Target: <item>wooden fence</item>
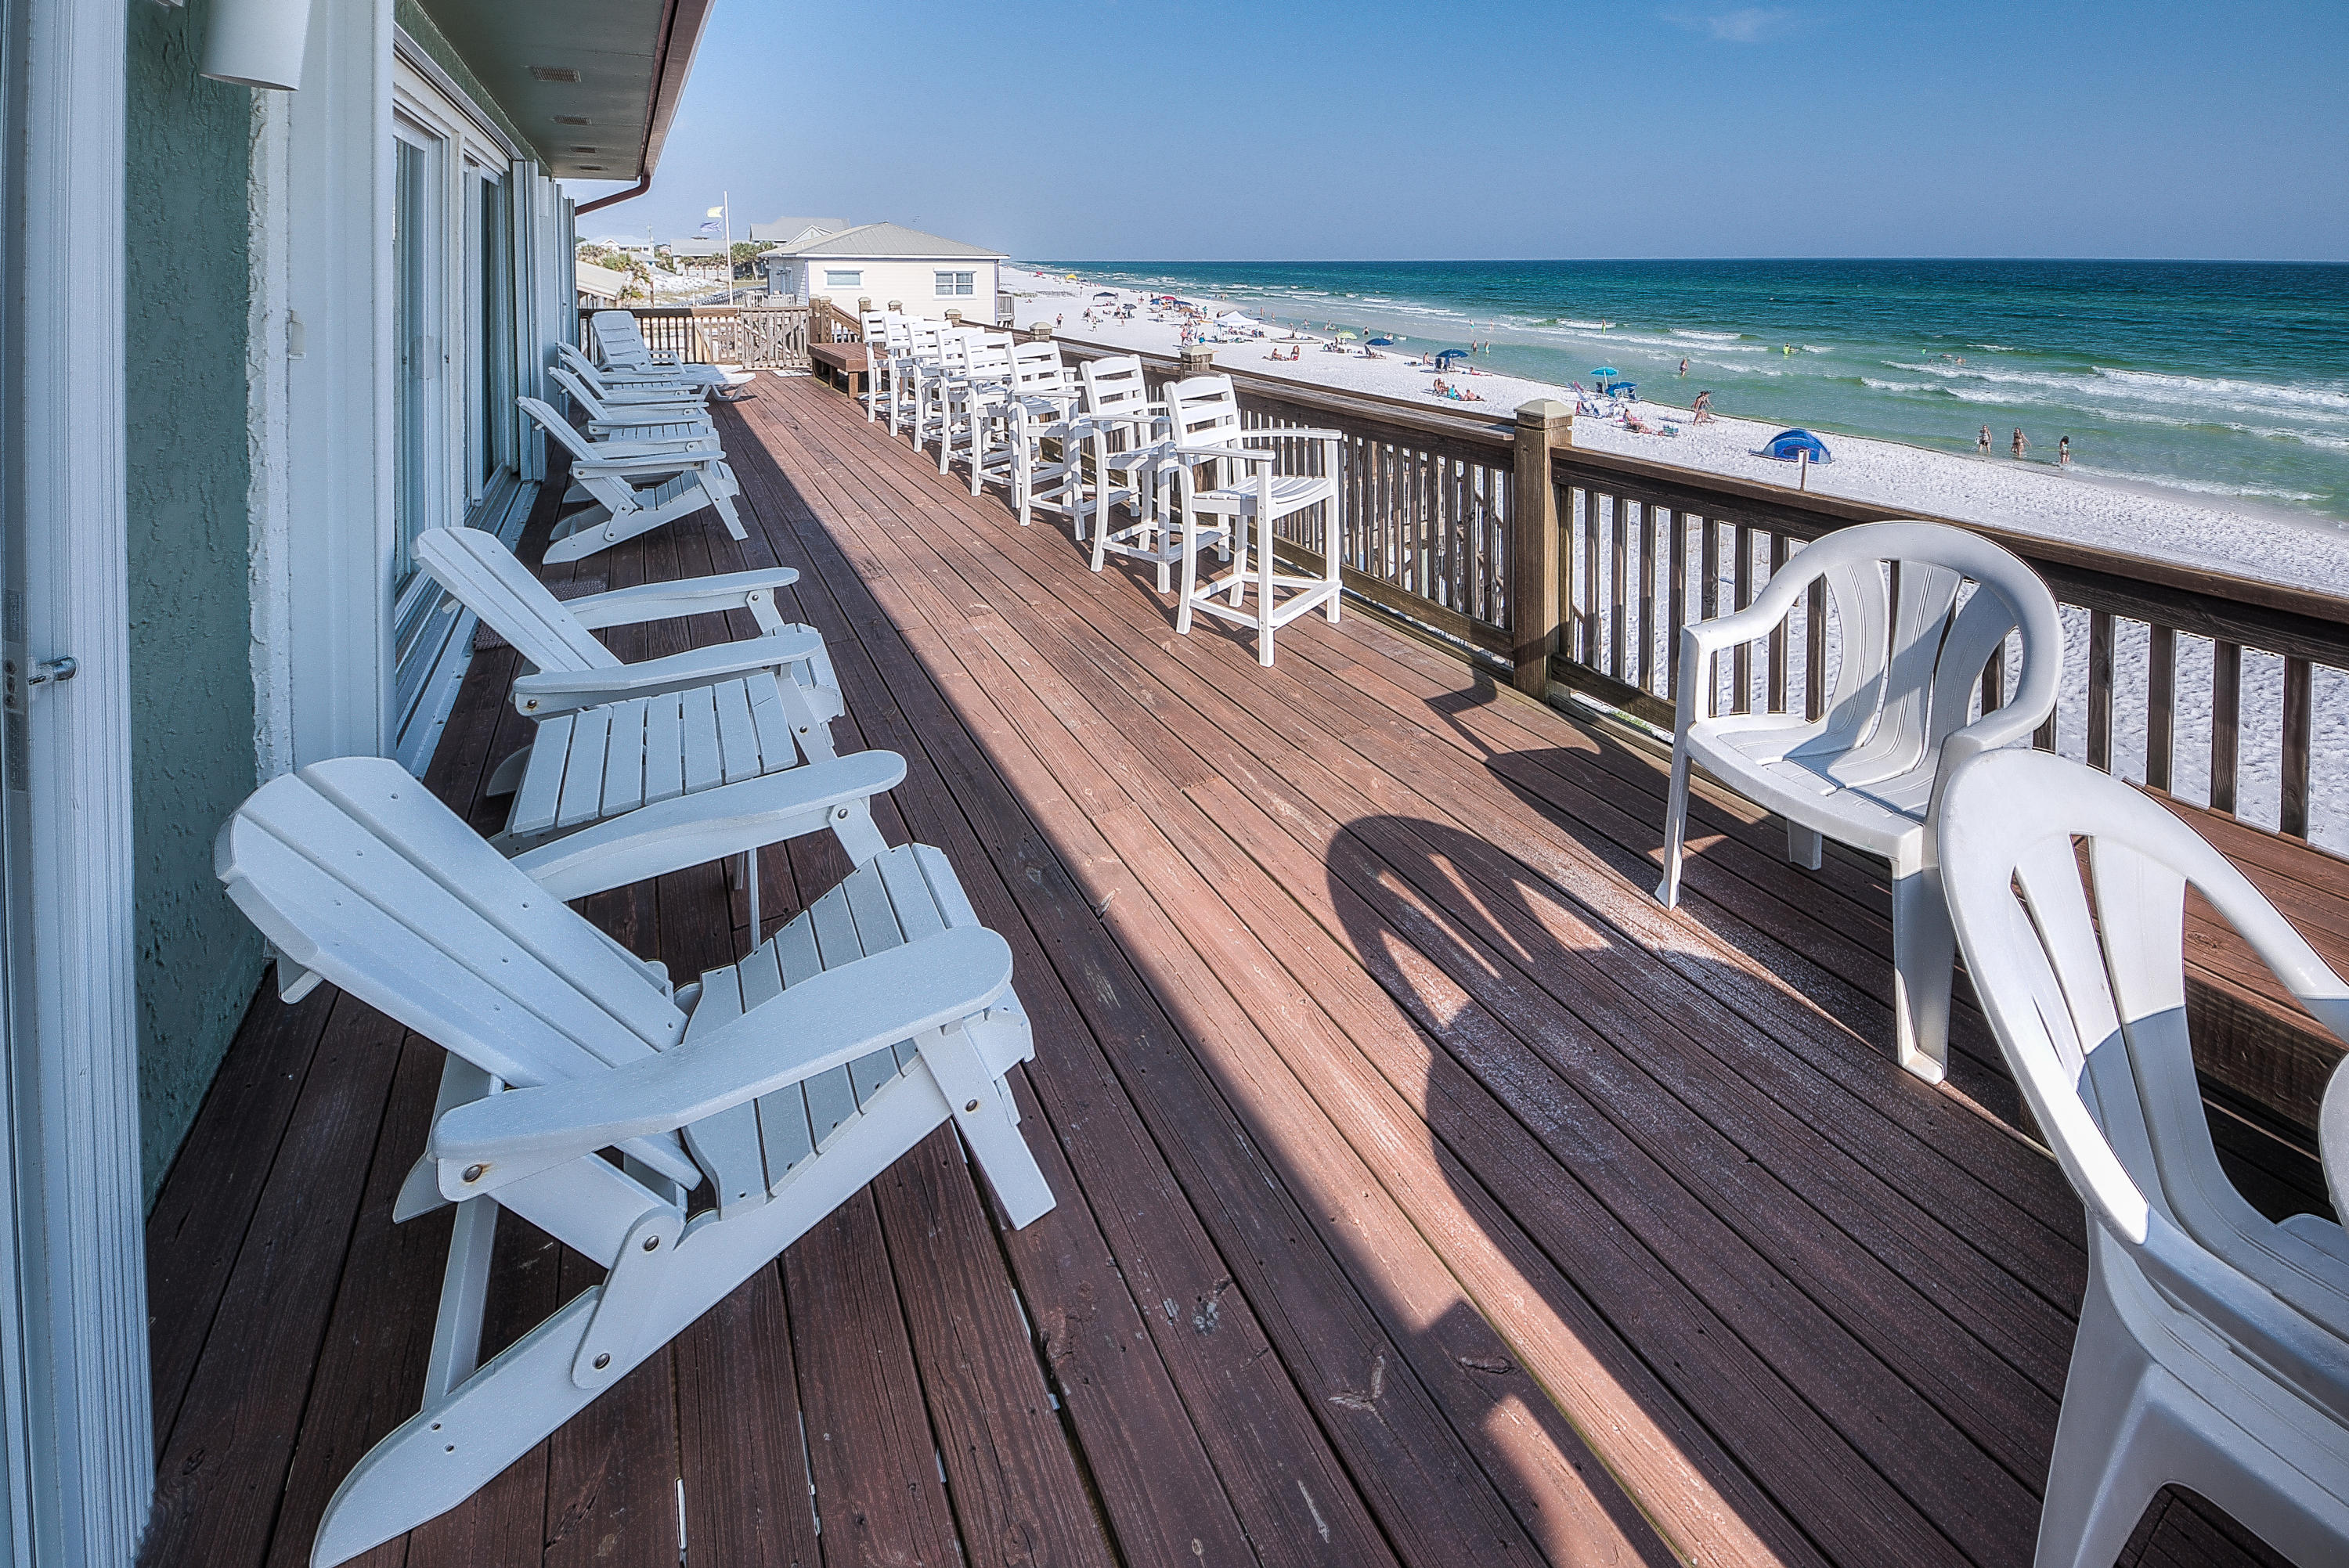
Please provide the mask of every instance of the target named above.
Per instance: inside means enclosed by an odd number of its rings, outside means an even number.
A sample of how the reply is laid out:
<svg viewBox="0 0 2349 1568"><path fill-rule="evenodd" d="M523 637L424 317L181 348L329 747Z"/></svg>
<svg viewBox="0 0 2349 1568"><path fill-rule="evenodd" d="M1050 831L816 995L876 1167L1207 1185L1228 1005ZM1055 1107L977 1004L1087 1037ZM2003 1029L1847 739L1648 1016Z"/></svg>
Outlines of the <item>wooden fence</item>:
<svg viewBox="0 0 2349 1568"><path fill-rule="evenodd" d="M807 305L748 305L641 307L629 310L647 346L656 353L673 353L685 363L721 363L750 368L808 369L810 311ZM577 341L584 351L592 352L594 307L580 307Z"/></svg>

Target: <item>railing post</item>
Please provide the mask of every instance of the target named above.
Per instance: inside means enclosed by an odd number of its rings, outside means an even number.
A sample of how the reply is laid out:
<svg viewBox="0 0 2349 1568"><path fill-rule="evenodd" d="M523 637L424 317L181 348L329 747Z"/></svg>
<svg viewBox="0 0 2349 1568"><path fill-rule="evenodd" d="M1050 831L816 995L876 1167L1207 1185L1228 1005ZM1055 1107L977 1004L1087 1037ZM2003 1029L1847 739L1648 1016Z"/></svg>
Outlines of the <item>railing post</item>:
<svg viewBox="0 0 2349 1568"><path fill-rule="evenodd" d="M1177 379L1215 374L1213 346L1192 345L1178 348Z"/></svg>
<svg viewBox="0 0 2349 1568"><path fill-rule="evenodd" d="M1558 512L1552 470L1552 453L1569 443L1573 410L1562 402L1539 398L1518 407L1515 432L1510 608L1514 642L1515 686L1536 697L1546 695L1560 621Z"/></svg>
<svg viewBox="0 0 2349 1568"><path fill-rule="evenodd" d="M1047 343L1052 340L1054 328L1052 323L1046 321L1038 321L1030 324L1026 330L1030 343Z"/></svg>

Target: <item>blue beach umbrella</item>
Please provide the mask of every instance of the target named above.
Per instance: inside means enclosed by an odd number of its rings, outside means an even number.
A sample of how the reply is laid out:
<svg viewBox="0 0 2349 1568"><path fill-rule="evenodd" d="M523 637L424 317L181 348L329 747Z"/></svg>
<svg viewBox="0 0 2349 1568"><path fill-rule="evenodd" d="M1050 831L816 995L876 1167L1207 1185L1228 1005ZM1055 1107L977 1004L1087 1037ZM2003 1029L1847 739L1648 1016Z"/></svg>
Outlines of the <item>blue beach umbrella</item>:
<svg viewBox="0 0 2349 1568"><path fill-rule="evenodd" d="M1611 366L1605 366L1591 368L1589 374L1595 377L1613 377L1621 374L1618 368Z"/></svg>

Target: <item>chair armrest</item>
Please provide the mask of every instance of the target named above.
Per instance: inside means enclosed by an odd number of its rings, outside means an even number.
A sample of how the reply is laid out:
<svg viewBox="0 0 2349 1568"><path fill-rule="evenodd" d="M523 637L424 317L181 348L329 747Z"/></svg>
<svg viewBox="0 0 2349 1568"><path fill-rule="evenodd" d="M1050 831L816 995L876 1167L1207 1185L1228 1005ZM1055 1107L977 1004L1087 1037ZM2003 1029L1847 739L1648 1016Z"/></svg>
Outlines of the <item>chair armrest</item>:
<svg viewBox="0 0 2349 1568"><path fill-rule="evenodd" d="M1167 449L1174 456L1192 459L1227 459L1252 463L1270 463L1278 461L1278 454L1217 446L1200 446L1174 443Z"/></svg>
<svg viewBox="0 0 2349 1568"><path fill-rule="evenodd" d="M629 457L574 459L571 470L575 475L636 475L671 473L700 468L723 460L723 449L657 451Z"/></svg>
<svg viewBox="0 0 2349 1568"><path fill-rule="evenodd" d="M448 1111L434 1127L429 1151L442 1166L485 1167L465 1193L490 1190L584 1153L688 1126L891 1045L971 1016L1000 999L1009 987L1013 955L1002 937L983 927L964 925L813 975L699 1038L689 1038L657 1055L589 1077L491 1095Z"/></svg>
<svg viewBox="0 0 2349 1568"><path fill-rule="evenodd" d="M1772 614L1759 602L1741 611L1683 627L1683 670L1692 667L1687 662L1691 655L1701 655L1764 637L1785 619L1786 611L1781 607Z"/></svg>
<svg viewBox="0 0 2349 1568"><path fill-rule="evenodd" d="M746 605L750 593L783 588L797 583L797 570L780 566L615 590L564 602L566 609L586 627L593 629L707 613Z"/></svg>
<svg viewBox="0 0 2349 1568"><path fill-rule="evenodd" d="M512 696L518 711L538 719L614 701L693 688L762 670L775 670L816 657L824 648L821 635L811 631L752 637L612 668L569 671L539 671L515 680Z"/></svg>
<svg viewBox="0 0 2349 1568"><path fill-rule="evenodd" d="M517 856L512 862L558 899L568 901L830 828L834 813L894 788L905 778L905 761L895 752L868 749L646 806Z"/></svg>
<svg viewBox="0 0 2349 1568"><path fill-rule="evenodd" d="M709 431L680 436L605 441L592 445L590 461L614 461L643 457L666 457L680 455L723 455L721 445L715 436L714 428Z"/></svg>

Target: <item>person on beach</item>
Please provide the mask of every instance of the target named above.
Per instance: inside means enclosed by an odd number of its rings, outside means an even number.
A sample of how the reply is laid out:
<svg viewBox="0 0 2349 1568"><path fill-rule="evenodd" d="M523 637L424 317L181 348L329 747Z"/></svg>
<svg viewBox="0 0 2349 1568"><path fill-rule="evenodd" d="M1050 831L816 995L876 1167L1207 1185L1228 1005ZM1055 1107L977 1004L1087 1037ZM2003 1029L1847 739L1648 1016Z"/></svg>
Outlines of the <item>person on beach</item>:
<svg viewBox="0 0 2349 1568"><path fill-rule="evenodd" d="M1985 424L1980 429L1978 439L1978 454L1985 458L1992 454L1992 436L1990 428Z"/></svg>
<svg viewBox="0 0 2349 1568"><path fill-rule="evenodd" d="M2058 466L2068 468L2071 461L2071 455L2068 434L2059 438L2058 456Z"/></svg>
<svg viewBox="0 0 2349 1568"><path fill-rule="evenodd" d="M2013 431L2011 453L2013 458L2019 460L2024 459L2030 444L2019 427Z"/></svg>
<svg viewBox="0 0 2349 1568"><path fill-rule="evenodd" d="M1709 389L1699 393L1692 405L1692 423L1701 424L1713 422L1713 417L1711 411L1711 394Z"/></svg>

